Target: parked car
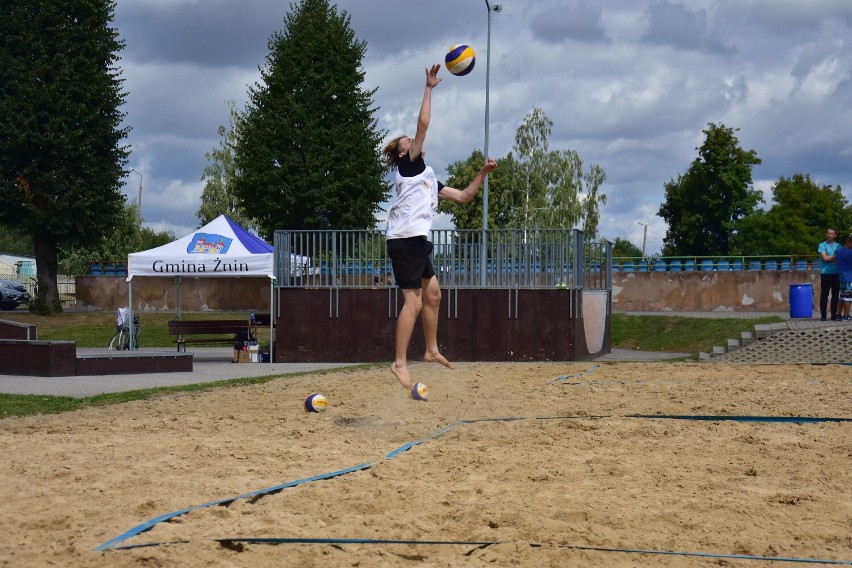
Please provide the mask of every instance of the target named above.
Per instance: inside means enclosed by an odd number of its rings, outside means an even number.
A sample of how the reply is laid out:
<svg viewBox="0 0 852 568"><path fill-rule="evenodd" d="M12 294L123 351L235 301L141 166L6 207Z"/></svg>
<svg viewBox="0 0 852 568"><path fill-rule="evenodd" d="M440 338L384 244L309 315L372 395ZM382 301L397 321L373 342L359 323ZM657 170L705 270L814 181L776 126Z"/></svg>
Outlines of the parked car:
<svg viewBox="0 0 852 568"><path fill-rule="evenodd" d="M0 279L0 309L5 310L13 310L23 303L28 303L31 299L24 286L19 282L12 280Z"/></svg>

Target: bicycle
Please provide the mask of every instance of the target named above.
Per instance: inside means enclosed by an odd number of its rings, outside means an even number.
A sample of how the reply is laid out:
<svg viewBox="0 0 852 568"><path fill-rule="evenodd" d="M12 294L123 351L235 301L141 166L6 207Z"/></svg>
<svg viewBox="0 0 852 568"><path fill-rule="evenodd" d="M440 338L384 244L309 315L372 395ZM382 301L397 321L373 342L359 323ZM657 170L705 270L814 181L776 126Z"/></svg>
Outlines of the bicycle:
<svg viewBox="0 0 852 568"><path fill-rule="evenodd" d="M130 329L127 323L129 311L129 308L119 308L116 320L116 332L108 344L108 350L131 350L130 339ZM138 316L134 315L133 319L134 331L133 343L132 350L139 350L139 341L140 327Z"/></svg>

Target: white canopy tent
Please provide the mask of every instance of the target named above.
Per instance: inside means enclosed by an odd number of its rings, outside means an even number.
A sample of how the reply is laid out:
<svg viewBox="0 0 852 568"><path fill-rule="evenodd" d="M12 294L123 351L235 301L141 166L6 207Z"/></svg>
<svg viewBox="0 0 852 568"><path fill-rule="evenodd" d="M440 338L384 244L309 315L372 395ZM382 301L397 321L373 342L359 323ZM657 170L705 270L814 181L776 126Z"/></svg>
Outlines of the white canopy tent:
<svg viewBox="0 0 852 568"><path fill-rule="evenodd" d="M270 279L270 364L273 356L274 248L258 237L250 233L227 216L221 215L195 232L173 242L145 251L129 254L128 259L128 300L130 307L130 321L132 321L132 279L137 276L175 277L178 284L177 307L180 320L180 280L181 276L200 277L230 277L265 276ZM130 325L131 345L133 340L134 326Z"/></svg>

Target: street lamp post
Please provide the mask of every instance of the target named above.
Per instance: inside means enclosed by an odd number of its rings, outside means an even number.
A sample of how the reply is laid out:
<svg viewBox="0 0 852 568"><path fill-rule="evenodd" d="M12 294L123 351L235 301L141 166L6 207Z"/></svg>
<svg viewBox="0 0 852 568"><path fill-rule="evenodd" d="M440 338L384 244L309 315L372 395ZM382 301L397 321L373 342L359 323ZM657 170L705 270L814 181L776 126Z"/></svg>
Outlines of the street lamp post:
<svg viewBox="0 0 852 568"><path fill-rule="evenodd" d="M142 209L141 211L142 203L143 176L141 173L133 168L131 168L130 171L135 173L140 176L140 179L138 193L138 213L141 220L142 217Z"/></svg>
<svg viewBox="0 0 852 568"><path fill-rule="evenodd" d="M643 244L642 249L642 257L644 260L646 251L647 233L647 224L639 222L637 223L644 226Z"/></svg>
<svg viewBox="0 0 852 568"><path fill-rule="evenodd" d="M485 97L485 125L484 148L484 158L487 160L489 156L489 149L490 77L490 56L491 34L491 16L492 12L500 12L503 6L499 4L490 5L489 0L485 0L488 15L487 20L486 76ZM482 215L481 264L481 286L484 288L486 284L487 270L487 245L488 215L489 181L487 175L483 182L483 211Z"/></svg>

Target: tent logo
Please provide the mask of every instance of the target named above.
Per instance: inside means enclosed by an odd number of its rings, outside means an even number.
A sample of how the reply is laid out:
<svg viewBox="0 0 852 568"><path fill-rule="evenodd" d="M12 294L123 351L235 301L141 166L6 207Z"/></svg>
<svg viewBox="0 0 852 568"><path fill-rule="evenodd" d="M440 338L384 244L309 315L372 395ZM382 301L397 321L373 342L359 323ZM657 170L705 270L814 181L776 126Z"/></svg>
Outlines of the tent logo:
<svg viewBox="0 0 852 568"><path fill-rule="evenodd" d="M228 251L233 239L221 235L201 233L196 233L187 247L187 254L224 254Z"/></svg>

